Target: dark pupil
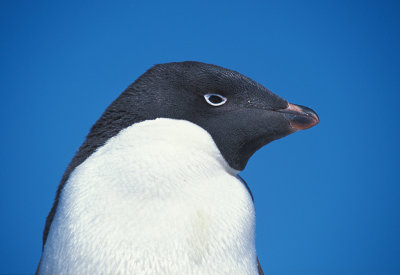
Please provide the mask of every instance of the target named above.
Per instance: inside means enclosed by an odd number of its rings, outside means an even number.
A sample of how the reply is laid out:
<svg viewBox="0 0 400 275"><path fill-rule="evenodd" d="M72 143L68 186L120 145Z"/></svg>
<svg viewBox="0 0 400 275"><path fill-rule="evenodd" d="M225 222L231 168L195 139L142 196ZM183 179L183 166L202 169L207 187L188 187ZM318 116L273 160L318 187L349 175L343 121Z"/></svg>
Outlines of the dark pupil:
<svg viewBox="0 0 400 275"><path fill-rule="evenodd" d="M222 102L222 98L218 97L220 96L211 95L209 98L209 101L214 104L217 104Z"/></svg>

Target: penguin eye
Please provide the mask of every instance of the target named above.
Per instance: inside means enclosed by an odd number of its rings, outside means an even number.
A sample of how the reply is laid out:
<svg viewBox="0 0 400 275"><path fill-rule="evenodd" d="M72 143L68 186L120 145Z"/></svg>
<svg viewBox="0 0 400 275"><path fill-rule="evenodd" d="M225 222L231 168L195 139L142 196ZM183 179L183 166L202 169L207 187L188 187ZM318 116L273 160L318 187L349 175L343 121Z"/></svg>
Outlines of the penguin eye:
<svg viewBox="0 0 400 275"><path fill-rule="evenodd" d="M217 94L205 94L204 97L207 103L213 106L220 106L226 103L227 99L221 95Z"/></svg>

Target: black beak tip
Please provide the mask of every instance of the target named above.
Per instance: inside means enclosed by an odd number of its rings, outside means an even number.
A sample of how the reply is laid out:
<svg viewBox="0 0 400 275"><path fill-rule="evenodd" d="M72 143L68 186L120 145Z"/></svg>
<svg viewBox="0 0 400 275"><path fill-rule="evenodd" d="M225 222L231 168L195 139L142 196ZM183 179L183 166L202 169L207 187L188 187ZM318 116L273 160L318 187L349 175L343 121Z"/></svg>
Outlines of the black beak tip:
<svg viewBox="0 0 400 275"><path fill-rule="evenodd" d="M319 117L315 111L308 107L300 105L296 105L299 106L303 111L303 112L310 116L315 118L315 120L316 118L318 122L317 123L319 122Z"/></svg>
<svg viewBox="0 0 400 275"><path fill-rule="evenodd" d="M279 110L278 112L283 113L285 117L289 122L291 127L296 130L303 130L308 129L318 124L319 122L319 118L315 111L310 108L304 106L288 103L288 107L284 109Z"/></svg>

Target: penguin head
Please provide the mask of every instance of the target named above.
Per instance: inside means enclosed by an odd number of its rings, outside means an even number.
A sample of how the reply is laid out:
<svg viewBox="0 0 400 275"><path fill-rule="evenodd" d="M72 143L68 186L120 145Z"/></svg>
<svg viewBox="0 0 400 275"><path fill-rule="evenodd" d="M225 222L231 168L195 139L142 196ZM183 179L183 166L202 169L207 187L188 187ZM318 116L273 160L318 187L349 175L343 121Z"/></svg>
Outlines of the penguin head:
<svg viewBox="0 0 400 275"><path fill-rule="evenodd" d="M204 129L210 134L224 158L234 170L243 170L249 159L258 149L272 141L281 138L298 130L310 128L319 122L318 116L310 109L302 106L291 104L253 80L237 72L214 65L197 62L180 62L155 65L141 76L116 99L108 108L100 119L93 127L88 137L105 135L100 132L107 128L109 132L113 132L141 121L159 118L169 118L186 120L196 124Z"/></svg>

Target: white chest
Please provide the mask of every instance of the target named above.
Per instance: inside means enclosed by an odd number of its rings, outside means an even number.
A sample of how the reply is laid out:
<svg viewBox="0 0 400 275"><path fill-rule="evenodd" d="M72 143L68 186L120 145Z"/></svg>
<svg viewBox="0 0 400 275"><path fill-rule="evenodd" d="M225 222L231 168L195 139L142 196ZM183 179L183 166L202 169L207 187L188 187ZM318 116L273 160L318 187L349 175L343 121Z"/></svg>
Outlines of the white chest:
<svg viewBox="0 0 400 275"><path fill-rule="evenodd" d="M166 119L157 119L136 124L122 131L94 153L72 173L62 192L56 215L53 221L42 258L40 274L257 274L255 243L255 216L253 204L246 188L235 176L236 172L228 166L208 133L200 127L186 121Z"/></svg>

